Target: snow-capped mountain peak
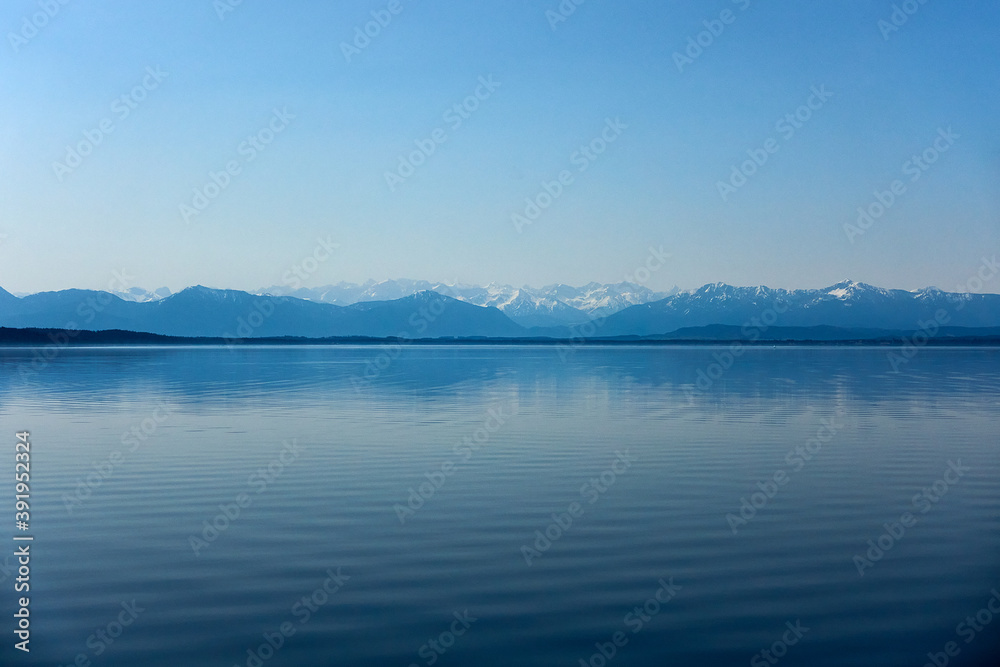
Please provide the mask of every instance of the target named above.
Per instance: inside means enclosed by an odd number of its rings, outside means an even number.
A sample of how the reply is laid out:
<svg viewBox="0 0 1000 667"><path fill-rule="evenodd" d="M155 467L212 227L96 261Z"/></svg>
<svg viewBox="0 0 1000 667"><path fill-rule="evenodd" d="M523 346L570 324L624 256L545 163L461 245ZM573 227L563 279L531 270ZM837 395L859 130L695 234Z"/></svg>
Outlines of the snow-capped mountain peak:
<svg viewBox="0 0 1000 667"><path fill-rule="evenodd" d="M302 288L294 290L287 287L274 286L260 290L258 293L279 296L292 296L312 301L344 305L360 302L401 298L422 290L431 290L474 305L496 307L522 326L537 327L579 324L595 318L607 316L630 306L658 300L676 292L676 288L666 293L660 293L633 283L603 284L594 282L580 287L558 284L537 288L526 286L518 287L492 282L484 286L456 284L452 285L409 280L388 280L379 282L369 281L363 284L340 283L316 288Z"/></svg>
<svg viewBox="0 0 1000 667"><path fill-rule="evenodd" d="M172 292L169 288L163 287L150 291L137 287L133 287L122 291L113 291L111 293L125 301L142 302L156 301L171 296Z"/></svg>

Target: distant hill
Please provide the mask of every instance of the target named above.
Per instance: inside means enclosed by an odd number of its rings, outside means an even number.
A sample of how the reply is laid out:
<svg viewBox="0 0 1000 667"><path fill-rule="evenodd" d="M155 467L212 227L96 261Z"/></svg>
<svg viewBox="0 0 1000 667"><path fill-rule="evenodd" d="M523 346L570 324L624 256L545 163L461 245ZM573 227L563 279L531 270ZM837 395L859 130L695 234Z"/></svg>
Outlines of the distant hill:
<svg viewBox="0 0 1000 667"><path fill-rule="evenodd" d="M1000 327L1000 295L948 293L932 288L916 291L888 290L848 280L820 290L787 290L762 287L734 287L720 283L704 286L698 290L683 292L655 302L632 306L607 317L599 327L598 335L653 335L670 333L682 328L719 324L735 326L764 333L771 327L799 327L832 326L846 328L908 331L920 329L922 322L932 321L940 310L946 314L945 325L965 327Z"/></svg>
<svg viewBox="0 0 1000 667"><path fill-rule="evenodd" d="M463 338L639 338L722 340L863 340L897 337L932 325L938 336L992 335L992 329L1000 327L1000 294L950 294L931 288L912 292L885 289L848 281L820 290L787 290L714 284L647 303L638 303L593 320L578 321L578 311L557 298L551 302L521 294L505 304L508 315L495 306L476 305L429 289L391 300L360 301L346 306L286 296L261 295L196 286L157 299L140 290L129 300L104 292L71 289L16 297L0 288L0 326L14 328L121 330L173 336L236 338L291 337L324 338L336 337ZM566 321L561 326L538 326L536 322ZM513 314L527 326L513 321Z"/></svg>
<svg viewBox="0 0 1000 667"><path fill-rule="evenodd" d="M286 286L273 286L257 290L259 294L294 297L317 302L338 305L349 305L360 302L395 300L423 291L433 291L475 305L496 307L516 323L526 327L541 327L579 324L597 317L606 316L630 306L659 300L677 292L676 287L667 292L657 292L631 282L613 284L589 283L581 287L555 284L539 288L510 286L493 283L485 286L457 285L410 280L387 280L382 282L369 281L363 284L341 283L319 287L293 289Z"/></svg>
<svg viewBox="0 0 1000 667"><path fill-rule="evenodd" d="M707 327L686 328L670 334L649 337L623 336L604 338L568 339L525 337L489 337L475 336L404 339L399 337L345 336L317 338L313 337L287 336L236 339L225 337L182 337L121 330L90 331L41 328L0 328L0 346L57 346L132 345L244 345L257 344L280 345L360 344L383 345L391 341L418 345L457 344L544 345L562 346L593 345L663 345L694 344L727 346L737 344L764 346L781 345L839 345L843 344L894 345L912 344L918 332L892 332L884 330L860 330L831 327L775 328L766 336L758 339L744 337L737 327L714 325ZM1000 346L1000 328L974 329L952 327L943 329L936 335L920 341L920 346L983 345Z"/></svg>
<svg viewBox="0 0 1000 667"><path fill-rule="evenodd" d="M519 336L525 331L495 308L479 307L432 292L423 292L392 301L360 303L344 307L286 297L258 296L236 290L218 290L197 286L155 301L133 302L102 292L75 290L43 293L0 301L0 327L106 330L113 329L192 337L211 336L236 338L287 336L323 337L340 336L398 336L403 338L455 336Z"/></svg>

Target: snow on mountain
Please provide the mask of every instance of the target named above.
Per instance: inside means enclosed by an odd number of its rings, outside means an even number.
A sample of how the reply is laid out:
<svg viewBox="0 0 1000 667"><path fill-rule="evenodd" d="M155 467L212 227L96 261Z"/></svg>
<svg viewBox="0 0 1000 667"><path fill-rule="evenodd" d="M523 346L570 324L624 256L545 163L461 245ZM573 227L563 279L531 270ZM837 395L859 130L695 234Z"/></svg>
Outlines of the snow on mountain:
<svg viewBox="0 0 1000 667"><path fill-rule="evenodd" d="M842 281L822 289L785 290L765 287L736 287L721 283L707 284L695 290L684 291L656 302L632 306L610 316L601 328L600 335L653 335L669 333L683 327L718 325L760 327L775 326L806 327L828 325L851 328L872 328L902 330L916 330L921 322L931 320L942 310L948 313L950 325L968 327L990 327L1000 325L1000 296L988 294L953 294L930 288L914 292L881 288L855 281Z"/></svg>
<svg viewBox="0 0 1000 667"><path fill-rule="evenodd" d="M607 284L591 283L579 288L570 287L565 285L554 285L543 288L543 291L594 317L605 317L630 306L657 301L677 293L676 287L666 293L659 293L642 286L627 281L615 284Z"/></svg>
<svg viewBox="0 0 1000 667"><path fill-rule="evenodd" d="M570 286L554 285L539 289L495 285L480 286L428 284L431 288L396 298L380 299L371 297L397 295L424 284L417 281L386 281L382 283L330 286L313 290L295 290L291 296L265 295L195 286L165 297L163 291L129 290L124 298L92 290L45 292L19 298L0 289L0 326L20 328L28 327L114 329L189 336L399 336L408 337L540 335L554 337L575 335L573 326L598 313L594 336L661 335L694 327L735 327L744 335L763 334L770 328L838 327L842 329L914 331L935 320L954 328L1000 328L1000 294L947 293L932 287L914 291L885 289L846 280L822 289L795 290L773 289L765 286L737 287L718 282L643 303L657 294L635 284ZM346 306L328 302L332 299L343 299L364 297ZM618 309L602 319L598 314Z"/></svg>
<svg viewBox="0 0 1000 667"><path fill-rule="evenodd" d="M258 293L276 296L287 296L336 305L347 305L370 301L381 301L401 298L423 291L433 291L477 306L496 307L513 320L525 327L563 326L583 323L594 318L605 317L633 305L656 301L676 292L676 288L666 293L659 293L632 283L605 284L593 283L580 287L557 284L540 288L520 287L494 283L483 286L457 284L453 285L410 280L387 280L382 282L369 281L360 285L346 282L321 287L292 289L280 286L272 286L258 291Z"/></svg>
<svg viewBox="0 0 1000 667"><path fill-rule="evenodd" d="M163 287L150 291L137 287L133 287L123 291L114 291L109 292L123 300L142 303L152 301L156 301L172 295L171 291L167 287Z"/></svg>

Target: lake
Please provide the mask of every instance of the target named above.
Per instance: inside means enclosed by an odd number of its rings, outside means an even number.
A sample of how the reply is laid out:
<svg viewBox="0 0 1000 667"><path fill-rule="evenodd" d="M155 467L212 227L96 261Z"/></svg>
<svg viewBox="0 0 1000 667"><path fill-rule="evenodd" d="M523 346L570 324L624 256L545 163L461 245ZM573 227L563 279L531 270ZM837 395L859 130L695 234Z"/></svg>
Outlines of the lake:
<svg viewBox="0 0 1000 667"><path fill-rule="evenodd" d="M13 650L13 546L0 552L5 664L165 666L489 665L866 665L991 665L999 650L1000 569L1000 349L924 348L895 372L883 347L758 347L730 360L722 347L409 346L71 348L62 350L0 349L0 414L13 470L15 431L31 432L31 655ZM2 494L13 512L13 480Z"/></svg>

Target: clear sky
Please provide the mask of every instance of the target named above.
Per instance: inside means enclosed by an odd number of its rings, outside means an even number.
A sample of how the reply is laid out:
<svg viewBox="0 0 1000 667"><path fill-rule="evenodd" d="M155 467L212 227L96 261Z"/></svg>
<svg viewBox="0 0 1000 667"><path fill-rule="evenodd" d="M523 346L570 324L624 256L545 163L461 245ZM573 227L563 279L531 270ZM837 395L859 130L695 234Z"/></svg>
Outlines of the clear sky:
<svg viewBox="0 0 1000 667"><path fill-rule="evenodd" d="M745 0L587 0L563 17L559 0L445 1L421 0L329 1L203 0L6 0L0 7L0 283L11 292L107 286L123 268L132 285L178 289L193 284L242 289L272 285L305 259L311 285L403 277L447 282L528 284L618 282L645 264L652 246L672 256L646 283L656 289L716 282L777 287L823 287L845 278L905 289L962 285L1000 246L1000 6L992 1L896 0L875 0L812 2ZM877 190L887 204L880 216L856 228L859 206L879 213ZM548 205L529 224L514 224L512 214L535 216L525 199ZM419 149L424 149L412 174L399 158ZM909 162L926 151L934 164Z"/></svg>

